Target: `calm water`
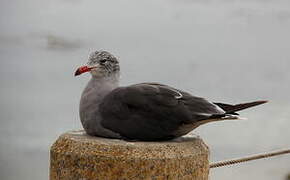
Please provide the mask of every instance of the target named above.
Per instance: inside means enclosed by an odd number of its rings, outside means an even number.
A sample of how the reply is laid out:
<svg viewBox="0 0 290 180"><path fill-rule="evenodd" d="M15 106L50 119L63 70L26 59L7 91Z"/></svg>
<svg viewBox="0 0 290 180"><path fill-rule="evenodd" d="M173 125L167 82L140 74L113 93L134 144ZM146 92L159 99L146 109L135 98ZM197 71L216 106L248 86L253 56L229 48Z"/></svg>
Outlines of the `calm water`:
<svg viewBox="0 0 290 180"><path fill-rule="evenodd" d="M253 1L237 0L181 0L149 0L143 1L123 0L119 1L107 0L98 1L78 0L46 1L28 0L24 1L18 0L0 0L0 81L1 85L0 102L0 179L7 180L21 179L26 180L48 178L49 147L61 133L73 129L81 129L78 114L78 104L81 92L89 78L89 74L76 78L72 76L75 69L87 61L87 54L94 49L107 49L120 58L122 71L122 85L148 81L156 81L171 85L188 91L195 95L207 97L211 100L235 103L267 98L271 103L241 113L250 120L207 124L192 132L201 136L211 149L211 160L214 161L238 157L250 154L290 147L290 101L290 70L290 2L281 0L257 0ZM228 168L215 169L210 172L211 179L261 179L265 180L282 179L290 172L290 155L266 160L262 160Z"/></svg>

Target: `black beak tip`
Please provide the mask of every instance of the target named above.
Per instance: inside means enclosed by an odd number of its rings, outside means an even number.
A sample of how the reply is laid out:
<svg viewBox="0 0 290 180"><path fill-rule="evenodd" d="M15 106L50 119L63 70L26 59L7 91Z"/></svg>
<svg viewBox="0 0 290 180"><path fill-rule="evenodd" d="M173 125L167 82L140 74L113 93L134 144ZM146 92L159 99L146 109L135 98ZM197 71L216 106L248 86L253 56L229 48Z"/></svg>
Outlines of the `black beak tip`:
<svg viewBox="0 0 290 180"><path fill-rule="evenodd" d="M77 70L74 74L74 76L77 76L81 74L79 70Z"/></svg>

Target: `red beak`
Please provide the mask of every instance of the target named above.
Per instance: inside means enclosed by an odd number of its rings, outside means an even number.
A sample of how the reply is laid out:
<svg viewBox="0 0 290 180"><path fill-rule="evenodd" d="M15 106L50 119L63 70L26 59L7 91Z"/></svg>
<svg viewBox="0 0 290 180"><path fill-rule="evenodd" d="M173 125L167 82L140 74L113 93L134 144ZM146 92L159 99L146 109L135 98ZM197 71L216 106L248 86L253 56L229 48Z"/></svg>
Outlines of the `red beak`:
<svg viewBox="0 0 290 180"><path fill-rule="evenodd" d="M86 72L91 71L89 70L93 69L87 66L81 66L83 67L79 67L76 71L74 75L77 76Z"/></svg>

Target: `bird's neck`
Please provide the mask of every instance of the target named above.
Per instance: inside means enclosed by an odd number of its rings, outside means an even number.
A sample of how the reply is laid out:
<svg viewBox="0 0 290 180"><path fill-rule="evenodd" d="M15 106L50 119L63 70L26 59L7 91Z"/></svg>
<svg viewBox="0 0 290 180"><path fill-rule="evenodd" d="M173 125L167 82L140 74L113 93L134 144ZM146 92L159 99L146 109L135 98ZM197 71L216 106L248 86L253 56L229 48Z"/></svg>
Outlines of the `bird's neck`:
<svg viewBox="0 0 290 180"><path fill-rule="evenodd" d="M101 99L105 96L110 92L119 86L119 79L116 77L108 77L98 78L92 77L84 91L84 93L95 94L95 97L99 98L97 99Z"/></svg>

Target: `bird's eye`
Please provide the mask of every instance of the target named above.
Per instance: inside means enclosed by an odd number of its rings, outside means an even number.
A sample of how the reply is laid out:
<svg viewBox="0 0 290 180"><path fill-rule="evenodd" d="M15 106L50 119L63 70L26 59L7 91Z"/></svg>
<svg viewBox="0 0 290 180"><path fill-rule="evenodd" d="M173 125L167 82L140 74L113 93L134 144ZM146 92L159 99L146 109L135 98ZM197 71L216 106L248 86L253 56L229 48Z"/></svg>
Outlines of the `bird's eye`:
<svg viewBox="0 0 290 180"><path fill-rule="evenodd" d="M105 59L101 59L100 62L102 64L103 64L108 60Z"/></svg>

